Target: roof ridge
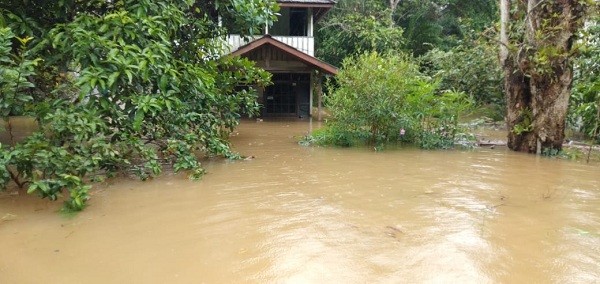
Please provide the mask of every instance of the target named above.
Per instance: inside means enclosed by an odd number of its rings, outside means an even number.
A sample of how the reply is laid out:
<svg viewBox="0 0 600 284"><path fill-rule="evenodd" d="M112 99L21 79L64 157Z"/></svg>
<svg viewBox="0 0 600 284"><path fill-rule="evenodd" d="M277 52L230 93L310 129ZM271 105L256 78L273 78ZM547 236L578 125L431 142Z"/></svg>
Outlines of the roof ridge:
<svg viewBox="0 0 600 284"><path fill-rule="evenodd" d="M260 38L250 42L247 44L238 48L237 50L230 53L230 55L236 56L240 56L258 48L266 44L269 44L295 58L305 63L313 66L327 73L334 75L338 74L338 68L330 64L315 57L305 53L287 44L276 39L269 35L265 35Z"/></svg>
<svg viewBox="0 0 600 284"><path fill-rule="evenodd" d="M324 4L322 3L331 4L335 4L338 2L334 0L276 0L276 2L287 3L311 3Z"/></svg>

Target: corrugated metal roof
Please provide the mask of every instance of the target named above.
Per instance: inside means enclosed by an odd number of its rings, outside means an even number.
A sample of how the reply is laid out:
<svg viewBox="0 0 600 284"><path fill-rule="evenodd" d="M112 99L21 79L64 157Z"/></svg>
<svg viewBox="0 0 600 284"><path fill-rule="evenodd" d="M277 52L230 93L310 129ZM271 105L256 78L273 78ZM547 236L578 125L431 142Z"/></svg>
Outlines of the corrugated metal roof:
<svg viewBox="0 0 600 284"><path fill-rule="evenodd" d="M333 0L277 0L278 3L292 3L311 4L334 4L337 2Z"/></svg>

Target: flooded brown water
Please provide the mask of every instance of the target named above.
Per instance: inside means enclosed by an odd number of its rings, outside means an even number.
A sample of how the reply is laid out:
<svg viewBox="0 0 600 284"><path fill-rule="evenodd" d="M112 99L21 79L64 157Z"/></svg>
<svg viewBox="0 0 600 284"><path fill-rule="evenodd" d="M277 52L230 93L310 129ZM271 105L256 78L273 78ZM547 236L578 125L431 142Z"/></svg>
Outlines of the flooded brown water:
<svg viewBox="0 0 600 284"><path fill-rule="evenodd" d="M90 205L85 211L70 219L56 212L61 205L26 196L4 196L0 201L0 283L423 283L600 283L600 167L515 153L502 148L467 151L426 151L407 149L374 152L369 149L343 149L299 146L296 140L313 126L307 122L255 122L245 121L233 139L236 149L246 155L255 155L253 160L232 162L214 161L205 163L209 172L201 182L188 181L185 177L168 174L149 182L118 180L96 186Z"/></svg>

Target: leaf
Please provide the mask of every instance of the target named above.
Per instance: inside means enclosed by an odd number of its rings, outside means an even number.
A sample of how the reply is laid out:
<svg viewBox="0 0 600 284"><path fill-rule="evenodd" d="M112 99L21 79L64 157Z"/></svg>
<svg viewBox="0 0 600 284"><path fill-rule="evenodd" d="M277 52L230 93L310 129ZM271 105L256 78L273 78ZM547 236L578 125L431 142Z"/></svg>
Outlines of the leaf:
<svg viewBox="0 0 600 284"><path fill-rule="evenodd" d="M107 84L109 88L112 87L115 82L115 80L119 77L120 73L119 71L116 71L109 76Z"/></svg>
<svg viewBox="0 0 600 284"><path fill-rule="evenodd" d="M131 85L133 77L132 75L132 72L129 70L125 70L126 76L128 77L128 81Z"/></svg>
<svg viewBox="0 0 600 284"><path fill-rule="evenodd" d="M168 82L168 77L166 75L162 75L160 78L159 83L159 87L161 91L165 92Z"/></svg>
<svg viewBox="0 0 600 284"><path fill-rule="evenodd" d="M32 194L33 192L37 191L39 187L38 187L37 183L32 183L28 188L27 192L28 194Z"/></svg>
<svg viewBox="0 0 600 284"><path fill-rule="evenodd" d="M145 114L143 110L139 109L138 109L135 115L135 117L133 123L133 129L136 131L140 131L143 120Z"/></svg>
<svg viewBox="0 0 600 284"><path fill-rule="evenodd" d="M141 60L138 68L140 68L137 70L143 71L141 72L145 71L148 62L145 60Z"/></svg>

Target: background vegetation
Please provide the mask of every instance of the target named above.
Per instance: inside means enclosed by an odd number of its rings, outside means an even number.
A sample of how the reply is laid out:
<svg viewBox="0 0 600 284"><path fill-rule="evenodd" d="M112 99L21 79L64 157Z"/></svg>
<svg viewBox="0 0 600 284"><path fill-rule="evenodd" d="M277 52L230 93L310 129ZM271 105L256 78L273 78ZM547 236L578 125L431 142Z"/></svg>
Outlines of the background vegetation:
<svg viewBox="0 0 600 284"><path fill-rule="evenodd" d="M499 46L499 9L497 0L427 0L423 1L409 0L341 0L318 26L317 35L319 46L316 53L321 58L334 64L342 65L343 59L356 58L365 52L375 51L384 54L403 53L413 55L411 61L418 62L421 74L433 78L439 90L447 90L464 93L471 98L477 108L486 109L485 115L496 120L504 120L506 113L506 99L504 95L503 74L498 60ZM587 5L588 13L584 21L587 28L581 33L574 56L575 72L572 95L569 105L569 127L589 138L594 137L598 139L598 81L598 17L595 5Z"/></svg>
<svg viewBox="0 0 600 284"><path fill-rule="evenodd" d="M580 50L580 55L575 62L574 85L570 103L569 116L569 121L570 125L574 130L583 134L592 139L597 143L600 142L600 127L599 123L600 119L600 18L597 14L588 20L587 25L581 35Z"/></svg>
<svg viewBox="0 0 600 284"><path fill-rule="evenodd" d="M411 143L427 149L446 148L452 147L458 131L458 117L471 105L468 97L462 93L439 90L437 82L421 73L418 66L410 56L403 54L380 54L373 52L346 59L336 81L338 86L328 88L333 91L326 98L332 114L331 120L324 129L314 135L311 139L320 144L332 144L340 146L348 146L366 144L375 145L377 150L389 143L400 142Z"/></svg>

